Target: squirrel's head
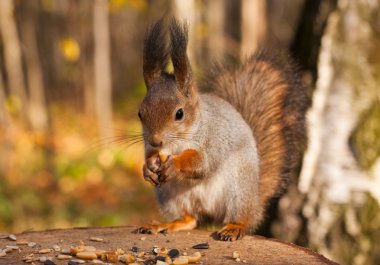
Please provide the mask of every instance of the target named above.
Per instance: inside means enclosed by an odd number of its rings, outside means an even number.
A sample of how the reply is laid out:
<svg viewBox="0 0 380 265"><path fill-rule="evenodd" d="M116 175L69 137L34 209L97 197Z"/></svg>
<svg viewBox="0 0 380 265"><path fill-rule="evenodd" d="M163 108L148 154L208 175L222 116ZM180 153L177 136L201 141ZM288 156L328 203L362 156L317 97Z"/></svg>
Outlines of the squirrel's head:
<svg viewBox="0 0 380 265"><path fill-rule="evenodd" d="M192 72L186 52L188 40L188 33L187 26L181 24L173 18L168 26L169 30L169 42L165 29L165 24L163 20L156 22L147 32L144 44L143 65L143 71L144 79L147 89L147 93L141 104L138 114L143 126L144 138L146 144L153 148L160 148L172 143L186 135L192 127L196 118L198 103L198 93L195 85L192 79ZM174 69L174 73L165 72L170 58Z"/></svg>

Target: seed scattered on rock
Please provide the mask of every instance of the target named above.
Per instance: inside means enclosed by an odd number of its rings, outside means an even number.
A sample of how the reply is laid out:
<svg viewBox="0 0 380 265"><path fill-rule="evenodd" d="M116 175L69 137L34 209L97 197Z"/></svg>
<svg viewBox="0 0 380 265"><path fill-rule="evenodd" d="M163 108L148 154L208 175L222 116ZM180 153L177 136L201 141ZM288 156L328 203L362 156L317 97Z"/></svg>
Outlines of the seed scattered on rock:
<svg viewBox="0 0 380 265"><path fill-rule="evenodd" d="M193 249L208 249L209 248L209 244L207 243L203 243L199 244L192 246Z"/></svg>
<svg viewBox="0 0 380 265"><path fill-rule="evenodd" d="M164 261L158 260L156 261L156 265L168 265L168 263Z"/></svg>
<svg viewBox="0 0 380 265"><path fill-rule="evenodd" d="M76 258L77 256L78 258L88 260L97 259L97 256L95 252L83 251L84 252L79 252L76 254Z"/></svg>
<svg viewBox="0 0 380 265"><path fill-rule="evenodd" d="M35 247L36 245L36 243L34 242L28 242L27 246L28 244L28 247Z"/></svg>
<svg viewBox="0 0 380 265"><path fill-rule="evenodd" d="M64 249L61 249L61 254L66 254L64 255L70 254L70 250L66 248L62 248Z"/></svg>
<svg viewBox="0 0 380 265"><path fill-rule="evenodd" d="M3 251L0 252L0 257L5 257L6 255L7 254Z"/></svg>
<svg viewBox="0 0 380 265"><path fill-rule="evenodd" d="M185 257L179 257L175 259L174 258L173 264L176 265L187 265L188 263L188 259Z"/></svg>
<svg viewBox="0 0 380 265"><path fill-rule="evenodd" d="M137 253L138 252L138 248L136 246L132 246L130 249L131 251Z"/></svg>
<svg viewBox="0 0 380 265"><path fill-rule="evenodd" d="M157 256L156 259L157 261L161 261L165 262L166 261L166 257L162 256Z"/></svg>
<svg viewBox="0 0 380 265"><path fill-rule="evenodd" d="M26 245L29 243L25 240L19 240L15 242L17 243L15 244L20 245Z"/></svg>
<svg viewBox="0 0 380 265"><path fill-rule="evenodd" d="M97 237L90 237L89 239L90 241L101 242L103 241L103 238Z"/></svg>
<svg viewBox="0 0 380 265"><path fill-rule="evenodd" d="M56 265L54 262L48 259L48 261L47 259L44 263L44 265Z"/></svg>
<svg viewBox="0 0 380 265"><path fill-rule="evenodd" d="M104 264L101 260L95 259L90 262L93 264Z"/></svg>
<svg viewBox="0 0 380 265"><path fill-rule="evenodd" d="M237 251L233 251L232 256L233 260L234 259L240 258L240 253Z"/></svg>
<svg viewBox="0 0 380 265"><path fill-rule="evenodd" d="M70 263L71 262L75 264L71 264L69 265L73 265L82 264L86 262L83 260L78 259L74 259L68 262Z"/></svg>
<svg viewBox="0 0 380 265"><path fill-rule="evenodd" d="M178 249L170 249L172 250L168 250L170 251L167 253L170 257L171 258L173 259L178 257L180 253L179 253Z"/></svg>
<svg viewBox="0 0 380 265"><path fill-rule="evenodd" d="M15 250L19 250L20 248L20 247L12 245L8 246L5 247L8 249Z"/></svg>
<svg viewBox="0 0 380 265"><path fill-rule="evenodd" d="M8 238L11 240L16 241L17 239L17 238L14 234L10 234L9 236L8 234Z"/></svg>
<svg viewBox="0 0 380 265"><path fill-rule="evenodd" d="M148 259L142 262L144 263L142 264L147 265L155 265L156 263L157 262L153 259Z"/></svg>
<svg viewBox="0 0 380 265"><path fill-rule="evenodd" d="M77 265L80 263L73 261L75 260L70 260L68 263L68 265Z"/></svg>
<svg viewBox="0 0 380 265"><path fill-rule="evenodd" d="M236 258L235 260L236 262L240 262L240 258Z"/></svg>
<svg viewBox="0 0 380 265"><path fill-rule="evenodd" d="M189 256L187 256L188 262L191 263L195 263L200 261L201 257L202 256L200 252L195 252L193 255Z"/></svg>
<svg viewBox="0 0 380 265"><path fill-rule="evenodd" d="M51 247L55 250L53 251L59 252L61 249L62 248L58 245L56 244Z"/></svg>
<svg viewBox="0 0 380 265"><path fill-rule="evenodd" d="M46 254L51 252L53 250L51 249L42 249L37 252L40 254Z"/></svg>
<svg viewBox="0 0 380 265"><path fill-rule="evenodd" d="M68 255L61 254L56 257L60 260L67 260L72 258L72 256Z"/></svg>
<svg viewBox="0 0 380 265"><path fill-rule="evenodd" d="M11 248L5 247L7 248L3 249L3 252L8 253L12 252L14 250Z"/></svg>
<svg viewBox="0 0 380 265"><path fill-rule="evenodd" d="M141 240L144 241L145 241L146 237L141 237Z"/></svg>

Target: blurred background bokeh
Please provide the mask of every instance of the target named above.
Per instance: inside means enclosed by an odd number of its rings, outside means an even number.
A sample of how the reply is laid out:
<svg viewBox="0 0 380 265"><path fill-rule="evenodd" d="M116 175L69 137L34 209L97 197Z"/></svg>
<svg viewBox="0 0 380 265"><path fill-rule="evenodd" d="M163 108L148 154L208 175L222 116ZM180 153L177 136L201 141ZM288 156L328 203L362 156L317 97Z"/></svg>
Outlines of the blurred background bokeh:
<svg viewBox="0 0 380 265"><path fill-rule="evenodd" d="M288 51L297 63L305 85L312 96L313 104L309 112L309 148L305 153L300 176L293 180L286 195L270 208L271 216L259 232L264 235L274 237L311 248L343 264L380 264L380 82L380 0L160 0L99 0L89 1L67 0L0 0L0 231L9 232L78 226L101 226L135 224L156 220L165 220L159 215L152 188L142 179L143 144L135 139L141 130L137 115L138 105L145 93L142 75L142 46L146 27L158 18L173 15L190 23L190 36L189 55L195 75L201 80L215 61L232 63L245 58L260 46Z"/></svg>

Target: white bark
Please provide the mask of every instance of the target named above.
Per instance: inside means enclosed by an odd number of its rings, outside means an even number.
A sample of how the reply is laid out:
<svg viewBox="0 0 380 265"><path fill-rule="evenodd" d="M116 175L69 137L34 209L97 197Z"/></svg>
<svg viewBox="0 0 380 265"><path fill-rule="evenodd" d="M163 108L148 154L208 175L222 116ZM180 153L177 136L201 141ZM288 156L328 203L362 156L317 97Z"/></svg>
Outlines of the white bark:
<svg viewBox="0 0 380 265"><path fill-rule="evenodd" d="M16 23L14 15L14 5L12 0L0 0L0 31L2 35L3 44L4 48L5 66L8 79L8 85L12 96L16 98L20 105L21 116L25 118L26 117L27 101L26 91L24 77L22 67L22 59L19 36L18 35Z"/></svg>

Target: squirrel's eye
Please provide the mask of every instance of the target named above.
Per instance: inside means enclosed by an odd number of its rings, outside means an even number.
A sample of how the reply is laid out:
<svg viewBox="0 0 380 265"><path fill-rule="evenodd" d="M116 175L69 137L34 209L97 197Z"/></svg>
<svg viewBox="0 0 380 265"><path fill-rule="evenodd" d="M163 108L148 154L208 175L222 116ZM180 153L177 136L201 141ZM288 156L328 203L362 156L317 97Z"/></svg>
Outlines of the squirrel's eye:
<svg viewBox="0 0 380 265"><path fill-rule="evenodd" d="M178 109L175 115L175 120L181 120L183 117L184 113L182 108Z"/></svg>
<svg viewBox="0 0 380 265"><path fill-rule="evenodd" d="M141 121L141 112L139 110L138 115L138 116Z"/></svg>

